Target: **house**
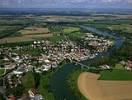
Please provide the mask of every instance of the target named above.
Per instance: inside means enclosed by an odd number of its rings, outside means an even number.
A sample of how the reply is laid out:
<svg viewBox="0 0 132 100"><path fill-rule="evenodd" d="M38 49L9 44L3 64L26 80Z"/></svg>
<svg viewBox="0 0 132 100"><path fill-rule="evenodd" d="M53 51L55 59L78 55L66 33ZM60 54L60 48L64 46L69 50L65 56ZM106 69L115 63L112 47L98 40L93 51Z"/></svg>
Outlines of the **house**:
<svg viewBox="0 0 132 100"><path fill-rule="evenodd" d="M30 89L28 92L29 96L31 100L43 100L43 98L40 94L39 95L35 89Z"/></svg>
<svg viewBox="0 0 132 100"><path fill-rule="evenodd" d="M20 75L24 73L21 71L14 71L12 72L16 75Z"/></svg>
<svg viewBox="0 0 132 100"><path fill-rule="evenodd" d="M106 65L102 65L98 67L101 67L99 68L106 69L110 69L110 66Z"/></svg>
<svg viewBox="0 0 132 100"><path fill-rule="evenodd" d="M27 70L27 68L23 65L25 64L21 65L15 70L12 72L16 75L20 75L26 72Z"/></svg>
<svg viewBox="0 0 132 100"><path fill-rule="evenodd" d="M124 61L120 61L120 63L121 65L125 66L126 62Z"/></svg>
<svg viewBox="0 0 132 100"><path fill-rule="evenodd" d="M129 59L126 63L126 64L125 68L130 71L132 71L132 61L130 60Z"/></svg>
<svg viewBox="0 0 132 100"><path fill-rule="evenodd" d="M51 65L49 64L45 64L47 65L42 65L42 69L43 71L47 71L51 69Z"/></svg>
<svg viewBox="0 0 132 100"><path fill-rule="evenodd" d="M15 96L11 95L7 97L9 98L6 100L16 100Z"/></svg>
<svg viewBox="0 0 132 100"><path fill-rule="evenodd" d="M43 100L43 97L41 95L37 94L36 94L34 98L34 100Z"/></svg>
<svg viewBox="0 0 132 100"><path fill-rule="evenodd" d="M35 92L34 90L30 89L28 92L29 96L31 99L32 100L34 99L32 98L34 98L36 93Z"/></svg>

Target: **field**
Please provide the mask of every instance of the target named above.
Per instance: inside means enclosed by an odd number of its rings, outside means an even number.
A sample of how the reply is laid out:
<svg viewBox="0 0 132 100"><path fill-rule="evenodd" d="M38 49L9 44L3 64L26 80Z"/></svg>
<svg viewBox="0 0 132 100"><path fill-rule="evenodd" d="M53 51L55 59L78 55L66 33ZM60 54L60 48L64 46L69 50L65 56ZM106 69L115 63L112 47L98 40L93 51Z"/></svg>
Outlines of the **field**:
<svg viewBox="0 0 132 100"><path fill-rule="evenodd" d="M103 71L99 74L101 74L101 77L98 79L103 80L132 80L132 72L131 71L119 70L114 70L112 71Z"/></svg>
<svg viewBox="0 0 132 100"><path fill-rule="evenodd" d="M22 84L25 88L27 90L35 87L35 81L33 75L33 73L31 72L29 72L25 74L22 78Z"/></svg>
<svg viewBox="0 0 132 100"><path fill-rule="evenodd" d="M50 32L48 28L38 27L28 27L24 29L19 31L21 34L22 35L33 35L44 34L48 34Z"/></svg>
<svg viewBox="0 0 132 100"><path fill-rule="evenodd" d="M9 36L13 36L19 34L15 31L17 31L23 27L21 26L10 26L6 25L8 26L2 26L4 25L1 26L0 24L0 38L8 37Z"/></svg>
<svg viewBox="0 0 132 100"><path fill-rule="evenodd" d="M32 41L37 39L41 39L51 37L52 36L51 32L50 34L48 28L44 28L32 27L28 28L30 27L26 28L22 30L18 31L19 35L11 37L5 37L7 38L0 39L0 43L2 44L7 43L14 43L19 42Z"/></svg>
<svg viewBox="0 0 132 100"><path fill-rule="evenodd" d="M132 81L109 81L99 80L97 79L101 76L100 75L87 72L82 72L84 73L81 73L78 79L78 86L80 91L87 99L92 100L131 100L132 98Z"/></svg>
<svg viewBox="0 0 132 100"><path fill-rule="evenodd" d="M31 24L31 20L30 19L22 18L22 19L15 17L8 15L10 16L0 16L0 39L7 37L14 36L18 35L19 34L18 31L29 25L30 22Z"/></svg>
<svg viewBox="0 0 132 100"><path fill-rule="evenodd" d="M121 30L125 33L132 33L132 25L127 24L124 24L120 25L114 25L108 26L108 29L113 30L114 30L117 31L115 30L120 31Z"/></svg>
<svg viewBox="0 0 132 100"><path fill-rule="evenodd" d="M6 38L0 39L0 44L11 43L21 42L32 41L39 39L44 39L52 36L52 34L45 34L41 35L33 35L23 36L19 36Z"/></svg>
<svg viewBox="0 0 132 100"><path fill-rule="evenodd" d="M31 41L42 39L49 37L50 37L53 35L49 32L51 31L42 23L36 24L37 22L35 24L32 18L30 18L30 19L25 16L24 17L7 15L8 16L0 16L0 44L11 43L22 42Z"/></svg>
<svg viewBox="0 0 132 100"><path fill-rule="evenodd" d="M68 28L64 28L63 32L65 33L69 33L76 32L80 31L80 28L74 27L66 27Z"/></svg>

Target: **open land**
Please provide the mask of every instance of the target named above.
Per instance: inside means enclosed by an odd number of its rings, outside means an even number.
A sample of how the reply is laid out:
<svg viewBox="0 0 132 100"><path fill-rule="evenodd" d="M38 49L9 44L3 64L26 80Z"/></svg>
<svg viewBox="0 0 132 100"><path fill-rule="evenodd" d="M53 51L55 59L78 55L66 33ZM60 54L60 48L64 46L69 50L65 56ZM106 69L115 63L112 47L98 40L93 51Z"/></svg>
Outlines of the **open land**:
<svg viewBox="0 0 132 100"><path fill-rule="evenodd" d="M88 99L93 100L131 100L132 98L132 81L109 81L99 80L97 79L101 76L100 75L87 72L82 72L84 73L81 73L78 79L78 85L79 89L84 96Z"/></svg>
<svg viewBox="0 0 132 100"><path fill-rule="evenodd" d="M16 36L3 38L4 39L0 39L0 43L2 44L7 43L14 43L19 42L32 41L36 39L45 38L51 37L53 35L49 32L48 28L33 27L28 27L24 29L23 29L17 32L21 33L20 34Z"/></svg>
<svg viewBox="0 0 132 100"><path fill-rule="evenodd" d="M44 34L44 33L47 34L49 33L49 29L48 28L36 27L28 27L24 29L19 31L22 35L31 35Z"/></svg>
<svg viewBox="0 0 132 100"><path fill-rule="evenodd" d="M23 42L36 40L38 37L38 39L50 37L53 35L51 34L42 34L44 35L40 34L42 35L30 35L24 36L18 37L20 36L15 37L11 37L2 39L0 39L0 43L2 44L6 43L10 43Z"/></svg>

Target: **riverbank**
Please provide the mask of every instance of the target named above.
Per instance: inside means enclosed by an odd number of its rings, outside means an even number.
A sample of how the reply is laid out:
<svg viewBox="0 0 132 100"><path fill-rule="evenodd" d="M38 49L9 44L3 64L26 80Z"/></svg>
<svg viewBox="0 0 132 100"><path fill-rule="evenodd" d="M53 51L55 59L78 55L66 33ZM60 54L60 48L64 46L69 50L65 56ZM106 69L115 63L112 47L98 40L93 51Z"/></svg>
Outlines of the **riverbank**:
<svg viewBox="0 0 132 100"><path fill-rule="evenodd" d="M87 99L94 100L124 100L128 99L131 100L132 98L132 94L131 96L132 90L132 85L131 87L132 81L107 81L99 80L97 79L101 76L99 74L95 74L87 72L82 72L84 73L81 73L78 79L78 87L80 91Z"/></svg>
<svg viewBox="0 0 132 100"><path fill-rule="evenodd" d="M76 97L80 100L87 100L81 93L79 90L77 83L78 78L81 73L85 71L81 69L79 69L70 74L68 80L67 79L69 86L69 87L73 93L73 95L74 93Z"/></svg>
<svg viewBox="0 0 132 100"><path fill-rule="evenodd" d="M75 93L72 93L75 91L71 89L68 82L69 74L70 76L72 72L73 73L79 69L77 68L79 68L81 67L77 67L75 64L71 63L69 64L67 64L65 65L55 73L51 79L51 88L53 92L53 93L55 96L55 100L61 100L65 99L70 100L81 100L81 99L77 97ZM108 51L98 54L98 56L97 56L93 59L87 60L80 62L86 65L89 65L94 63L94 65L97 60L102 58L102 56L107 56L112 53L113 50L120 47L122 45L123 41L124 40L120 37L115 37L115 39L114 46L109 49ZM111 35L109 35L107 34L109 33L99 31L99 34L96 28L95 27L95 31L93 27L92 29L91 32L92 30L92 32L103 36L107 36L108 35L108 37L111 36L110 37L112 36L113 37L112 33ZM89 28L85 27L82 28L85 28L88 32L89 30ZM92 71L94 71L93 69ZM75 90L77 90L76 88Z"/></svg>

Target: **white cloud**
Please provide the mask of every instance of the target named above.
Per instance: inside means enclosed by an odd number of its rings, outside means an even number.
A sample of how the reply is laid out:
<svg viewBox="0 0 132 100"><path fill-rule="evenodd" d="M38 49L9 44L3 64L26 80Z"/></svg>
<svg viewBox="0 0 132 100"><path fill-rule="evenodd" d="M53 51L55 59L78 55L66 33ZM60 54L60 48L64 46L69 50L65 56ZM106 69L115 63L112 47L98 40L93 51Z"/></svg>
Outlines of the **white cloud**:
<svg viewBox="0 0 132 100"><path fill-rule="evenodd" d="M68 5L72 7L73 5L76 6L80 7L84 7L87 6L85 7L92 6L100 6L98 7L105 5L109 6L110 4L110 6L113 5L116 7L116 5L123 7L122 5L126 4L125 5L125 6L129 5L130 7L132 4L132 0L0 0L0 7L5 7L3 6L7 7L5 6L14 7L46 7L50 6L48 7L54 6L54 5L58 7L62 6L66 6Z"/></svg>

